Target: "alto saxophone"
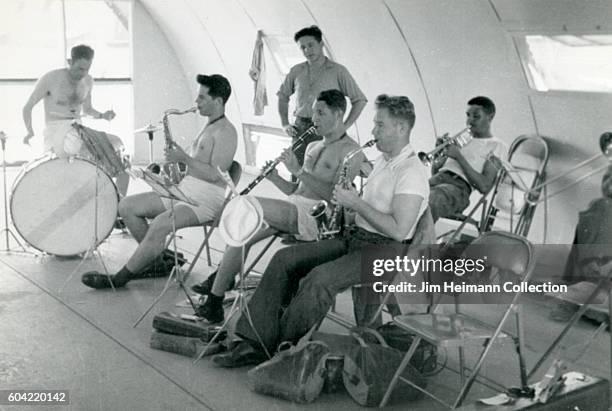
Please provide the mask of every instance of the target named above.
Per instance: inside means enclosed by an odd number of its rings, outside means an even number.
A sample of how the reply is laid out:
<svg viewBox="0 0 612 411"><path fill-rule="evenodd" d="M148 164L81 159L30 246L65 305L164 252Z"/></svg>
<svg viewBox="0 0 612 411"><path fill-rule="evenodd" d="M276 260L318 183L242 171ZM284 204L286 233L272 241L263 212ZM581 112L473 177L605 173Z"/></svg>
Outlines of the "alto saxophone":
<svg viewBox="0 0 612 411"><path fill-rule="evenodd" d="M179 184L182 179L187 173L187 168L186 164L179 162L166 162L161 165L156 163L151 163L146 168L154 173L164 175L174 184ZM165 110L162 119L162 124L164 133L165 145L165 149L169 149L178 144L173 140L168 117L171 115L181 115L189 113L193 113L197 111L197 107L192 107L185 110L171 109Z"/></svg>
<svg viewBox="0 0 612 411"><path fill-rule="evenodd" d="M310 215L316 219L318 230L317 240L329 239L341 234L344 227L344 209L336 200L334 196L331 201L332 210L330 216L328 217L329 206L327 201L323 200L313 206L310 211ZM352 183L348 177L348 172L350 160L356 155L376 143L377 139L372 139L360 147L348 153L343 159L341 173L337 184L345 189L349 189Z"/></svg>

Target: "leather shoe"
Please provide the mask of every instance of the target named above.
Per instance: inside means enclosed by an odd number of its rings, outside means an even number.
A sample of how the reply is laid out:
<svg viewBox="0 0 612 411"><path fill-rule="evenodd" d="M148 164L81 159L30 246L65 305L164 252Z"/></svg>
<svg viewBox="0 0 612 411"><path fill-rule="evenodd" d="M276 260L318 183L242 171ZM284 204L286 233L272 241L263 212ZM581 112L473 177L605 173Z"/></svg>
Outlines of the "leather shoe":
<svg viewBox="0 0 612 411"><path fill-rule="evenodd" d="M249 365L256 365L264 362L267 358L265 354L256 350L248 343L244 341L239 341L233 349L225 353L216 355L212 357L212 361L216 366L226 368L234 368Z"/></svg>
<svg viewBox="0 0 612 411"><path fill-rule="evenodd" d="M209 295L205 303L197 307L196 311L196 315L207 320L211 324L220 323L224 321L224 311L222 302L222 298L220 304L216 304L212 302L211 296Z"/></svg>
<svg viewBox="0 0 612 411"><path fill-rule="evenodd" d="M127 279L121 280L117 280L114 275L109 275L96 272L88 272L82 275L82 283L92 288L97 289L105 289L114 287L116 288L120 288L125 286L129 280Z"/></svg>

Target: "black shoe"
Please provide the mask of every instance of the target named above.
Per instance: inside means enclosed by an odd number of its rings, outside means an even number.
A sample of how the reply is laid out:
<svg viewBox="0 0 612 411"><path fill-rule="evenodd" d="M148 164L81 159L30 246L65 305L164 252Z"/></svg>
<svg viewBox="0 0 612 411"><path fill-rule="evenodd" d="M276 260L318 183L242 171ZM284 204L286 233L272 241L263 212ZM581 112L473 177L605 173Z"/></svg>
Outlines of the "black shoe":
<svg viewBox="0 0 612 411"><path fill-rule="evenodd" d="M145 268L139 272L132 274L131 279L142 279L164 277L168 276L172 272L173 265L161 257L157 257L155 261Z"/></svg>
<svg viewBox="0 0 612 411"><path fill-rule="evenodd" d="M126 279L118 280L115 275L109 275L96 272L88 272L82 275L82 283L92 288L97 289L105 289L114 287L115 288L120 288L125 286L130 279Z"/></svg>
<svg viewBox="0 0 612 411"><path fill-rule="evenodd" d="M231 368L240 367L248 365L256 365L266 361L267 357L263 352L255 350L250 344L244 341L239 341L233 349L225 353L216 355L212 357L213 363L217 366L227 368Z"/></svg>
<svg viewBox="0 0 612 411"><path fill-rule="evenodd" d="M202 295L206 295L210 294L218 271L214 271L211 275L202 282L198 284L193 285L191 288L194 292ZM229 289L233 289L236 284L233 278L229 285Z"/></svg>
<svg viewBox="0 0 612 411"><path fill-rule="evenodd" d="M174 265L175 261L175 254L172 250L167 249L163 251L161 256L163 260L167 263ZM184 258L184 254L178 251L177 255L177 259L179 266L183 266L187 261L188 260Z"/></svg>
<svg viewBox="0 0 612 411"><path fill-rule="evenodd" d="M219 297L215 298L215 296L208 295L205 303L197 307L196 311L196 315L206 320L212 324L218 323L222 323L224 320L223 297Z"/></svg>

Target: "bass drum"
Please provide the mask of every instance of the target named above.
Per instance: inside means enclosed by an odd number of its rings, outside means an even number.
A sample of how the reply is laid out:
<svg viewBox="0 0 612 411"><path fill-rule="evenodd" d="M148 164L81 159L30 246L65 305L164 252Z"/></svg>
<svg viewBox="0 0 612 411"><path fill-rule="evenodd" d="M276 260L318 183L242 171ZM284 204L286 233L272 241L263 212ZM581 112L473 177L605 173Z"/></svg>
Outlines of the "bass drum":
<svg viewBox="0 0 612 411"><path fill-rule="evenodd" d="M77 158L63 159L46 157L28 164L16 179L11 193L10 210L15 228L28 244L41 251L60 256L70 256L77 255L95 247L108 237L117 218L118 204L118 194L112 179L102 170L88 160Z"/></svg>

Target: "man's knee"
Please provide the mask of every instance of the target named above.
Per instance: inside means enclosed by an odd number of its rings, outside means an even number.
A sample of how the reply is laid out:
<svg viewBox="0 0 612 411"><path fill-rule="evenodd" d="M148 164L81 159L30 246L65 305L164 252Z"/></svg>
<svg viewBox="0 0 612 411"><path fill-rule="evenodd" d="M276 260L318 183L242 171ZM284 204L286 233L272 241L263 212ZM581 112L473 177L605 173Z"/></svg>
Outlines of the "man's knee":
<svg viewBox="0 0 612 411"><path fill-rule="evenodd" d="M119 216L124 217L138 214L136 213L137 210L136 203L132 197L129 196L124 198L119 202L118 208Z"/></svg>
<svg viewBox="0 0 612 411"><path fill-rule="evenodd" d="M171 224L167 221L165 221L169 219L163 214L153 219L148 229L146 236L148 240L153 241L162 241L172 232L172 228Z"/></svg>
<svg viewBox="0 0 612 411"><path fill-rule="evenodd" d="M339 290L331 279L327 271L319 266L310 271L310 273L301 281L298 293L300 294L307 295L311 301L318 301L327 304L331 304Z"/></svg>

